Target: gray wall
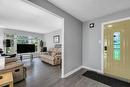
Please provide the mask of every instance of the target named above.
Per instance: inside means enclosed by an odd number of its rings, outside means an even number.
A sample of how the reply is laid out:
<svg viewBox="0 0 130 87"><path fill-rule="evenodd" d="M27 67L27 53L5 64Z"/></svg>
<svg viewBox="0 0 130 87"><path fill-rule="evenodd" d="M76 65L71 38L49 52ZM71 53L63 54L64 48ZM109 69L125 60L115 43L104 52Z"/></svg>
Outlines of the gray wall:
<svg viewBox="0 0 130 87"><path fill-rule="evenodd" d="M98 70L102 71L101 70L101 42L100 44L101 40L101 24L104 22L106 22L119 19L122 18L130 17L130 9L122 11L106 16L105 16L101 18L96 19L88 22L85 22L83 25L83 32L82 30L83 34L82 49L83 53L82 51L83 58L82 62L83 60L83 65L90 68ZM95 27L93 29L89 29L88 27L88 23L89 24L91 23L95 23Z"/></svg>
<svg viewBox="0 0 130 87"><path fill-rule="evenodd" d="M50 11L64 18L64 49L65 47L64 52L64 59L65 57L64 64L64 72L65 74L77 68L82 65L82 22L78 20L72 16L58 8L49 2L50 1L44 0L28 0Z"/></svg>
<svg viewBox="0 0 130 87"><path fill-rule="evenodd" d="M62 30L61 29L56 31L55 31L45 34L44 35L44 41L47 48L49 51L49 49L54 47L55 45L56 44L62 44ZM53 36L56 36L54 35L59 35L60 37L60 42L59 43L54 43L53 40Z"/></svg>

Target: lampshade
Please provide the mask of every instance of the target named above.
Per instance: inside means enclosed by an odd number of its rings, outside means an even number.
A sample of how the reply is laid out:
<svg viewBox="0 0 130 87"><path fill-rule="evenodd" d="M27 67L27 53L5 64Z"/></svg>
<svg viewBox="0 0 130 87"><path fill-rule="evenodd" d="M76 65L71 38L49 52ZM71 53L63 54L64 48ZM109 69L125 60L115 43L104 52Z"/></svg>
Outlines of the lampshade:
<svg viewBox="0 0 130 87"><path fill-rule="evenodd" d="M5 57L1 57L0 55L0 70L4 69L5 65Z"/></svg>

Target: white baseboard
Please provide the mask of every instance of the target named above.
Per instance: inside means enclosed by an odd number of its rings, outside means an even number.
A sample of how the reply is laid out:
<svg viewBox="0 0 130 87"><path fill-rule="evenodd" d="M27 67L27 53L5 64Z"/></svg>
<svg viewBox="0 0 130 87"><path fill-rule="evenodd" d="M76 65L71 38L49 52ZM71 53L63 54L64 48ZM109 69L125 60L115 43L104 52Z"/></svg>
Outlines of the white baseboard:
<svg viewBox="0 0 130 87"><path fill-rule="evenodd" d="M98 73L102 73L100 74L104 73L100 70L91 68L90 67L82 66L82 68L89 70L94 71Z"/></svg>
<svg viewBox="0 0 130 87"><path fill-rule="evenodd" d="M61 78L66 78L71 75L83 68L88 70L95 71L95 72L103 74L104 73L100 70L94 69L89 67L83 66L81 66L77 68L64 75L63 74Z"/></svg>
<svg viewBox="0 0 130 87"><path fill-rule="evenodd" d="M80 70L81 68L82 70L82 66L79 67L71 71L63 76L62 77L62 78L66 78L71 75Z"/></svg>

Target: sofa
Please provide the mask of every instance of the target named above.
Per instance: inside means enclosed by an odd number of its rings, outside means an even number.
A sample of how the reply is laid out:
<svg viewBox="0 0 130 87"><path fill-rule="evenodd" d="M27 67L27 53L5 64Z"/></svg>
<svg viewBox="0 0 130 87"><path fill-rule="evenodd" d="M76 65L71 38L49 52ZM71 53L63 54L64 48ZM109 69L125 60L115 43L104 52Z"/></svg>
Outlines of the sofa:
<svg viewBox="0 0 130 87"><path fill-rule="evenodd" d="M26 77L26 69L23 65L23 63L15 58L5 58L5 68L1 70L0 69L0 74L8 72L12 72L13 74L14 83L18 82L25 79Z"/></svg>
<svg viewBox="0 0 130 87"><path fill-rule="evenodd" d="M42 61L52 65L57 65L61 64L61 48L51 48L51 50L50 48L48 52L41 52L40 54L40 58Z"/></svg>

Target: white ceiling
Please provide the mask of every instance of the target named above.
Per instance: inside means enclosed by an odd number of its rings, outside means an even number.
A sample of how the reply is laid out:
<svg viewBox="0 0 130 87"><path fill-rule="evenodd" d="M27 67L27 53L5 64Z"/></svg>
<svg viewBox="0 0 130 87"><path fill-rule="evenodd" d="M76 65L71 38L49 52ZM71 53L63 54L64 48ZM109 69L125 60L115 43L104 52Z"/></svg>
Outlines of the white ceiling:
<svg viewBox="0 0 130 87"><path fill-rule="evenodd" d="M63 25L62 24L62 19L53 15L46 11L44 11L40 9L39 9L31 4L24 2L26 1L20 0L0 0L0 27L3 28L7 28L11 29L22 30L31 32L42 33L46 33L57 30L58 29L62 29Z"/></svg>
<svg viewBox="0 0 130 87"><path fill-rule="evenodd" d="M49 1L58 7L69 13L75 17L82 21L92 20L93 19L104 16L110 14L126 9L130 8L130 0L47 0Z"/></svg>

